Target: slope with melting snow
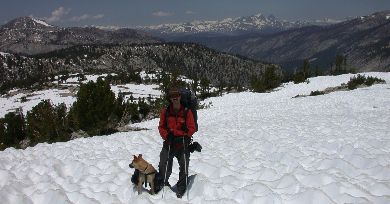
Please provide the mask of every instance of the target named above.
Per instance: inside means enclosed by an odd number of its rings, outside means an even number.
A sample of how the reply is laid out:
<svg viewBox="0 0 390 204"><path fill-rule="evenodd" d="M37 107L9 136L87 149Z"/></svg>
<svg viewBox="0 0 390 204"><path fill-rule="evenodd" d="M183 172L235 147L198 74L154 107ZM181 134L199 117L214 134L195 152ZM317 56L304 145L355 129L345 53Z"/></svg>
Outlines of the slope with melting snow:
<svg viewBox="0 0 390 204"><path fill-rule="evenodd" d="M190 175L195 175L189 194L189 202L194 203L366 203L390 203L390 73L368 73L386 80L388 84L380 84L351 91L336 92L325 95L311 97L291 98L299 94L308 94L313 91L346 83L352 75L311 78L309 84L288 84L273 93L240 93L209 99L213 105L210 109L199 110L199 131L193 137L203 145L203 152L191 154ZM187 200L186 196L178 200L172 191L167 190L163 200L160 194L152 196L145 192L138 196L130 181L132 170L127 167L133 154L142 153L147 160L157 167L162 142L156 128L158 119L138 124L151 130L145 131L112 134L106 137L82 138L65 143L43 144L24 150L8 149L0 153L0 197L4 203L177 203ZM170 183L176 183L178 176L178 166L175 161Z"/></svg>

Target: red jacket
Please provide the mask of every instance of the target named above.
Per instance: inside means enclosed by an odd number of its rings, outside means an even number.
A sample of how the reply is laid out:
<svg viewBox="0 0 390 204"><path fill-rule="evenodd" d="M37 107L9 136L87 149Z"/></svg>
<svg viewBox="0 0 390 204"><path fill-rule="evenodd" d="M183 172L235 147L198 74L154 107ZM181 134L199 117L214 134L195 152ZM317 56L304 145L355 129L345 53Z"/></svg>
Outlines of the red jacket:
<svg viewBox="0 0 390 204"><path fill-rule="evenodd" d="M175 137L181 137L185 136L190 138L195 132L196 129L194 120L192 112L190 109L187 109L187 117L185 120L184 115L185 108L181 105L180 109L176 115L175 115L173 110L173 106L170 106L170 110L169 113L166 113L166 108L163 108L161 113L160 116L159 127L158 127L161 137L165 140L167 139L168 131L172 132ZM188 130L186 133L182 128L185 122L186 122L186 126ZM166 114L169 114L167 120L168 118L168 123L166 123ZM166 126L168 126L168 130L167 128Z"/></svg>

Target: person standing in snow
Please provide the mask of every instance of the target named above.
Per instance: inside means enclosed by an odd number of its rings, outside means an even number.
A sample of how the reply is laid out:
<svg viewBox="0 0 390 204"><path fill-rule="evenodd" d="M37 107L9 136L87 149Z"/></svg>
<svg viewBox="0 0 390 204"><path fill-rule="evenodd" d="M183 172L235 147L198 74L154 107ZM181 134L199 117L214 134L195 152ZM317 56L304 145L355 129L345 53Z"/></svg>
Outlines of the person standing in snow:
<svg viewBox="0 0 390 204"><path fill-rule="evenodd" d="M168 94L170 104L167 108L163 108L160 115L160 119L158 128L160 135L164 141L162 149L160 153L159 173L164 179L161 185L166 185L170 186L168 181L172 171L173 157L176 157L179 164L179 179L177 183L177 190L176 194L178 198L181 198L187 189L188 170L190 155L188 148L192 136L196 131L195 120L194 122L193 114L190 109L186 109L180 102L181 96L179 90L176 88L172 88Z"/></svg>

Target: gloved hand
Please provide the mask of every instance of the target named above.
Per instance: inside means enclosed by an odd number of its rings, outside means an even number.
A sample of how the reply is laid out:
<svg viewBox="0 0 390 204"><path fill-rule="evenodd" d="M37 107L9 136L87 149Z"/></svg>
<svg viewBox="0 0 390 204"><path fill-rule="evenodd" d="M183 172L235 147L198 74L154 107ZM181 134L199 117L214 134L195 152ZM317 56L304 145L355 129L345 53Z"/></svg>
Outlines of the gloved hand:
<svg viewBox="0 0 390 204"><path fill-rule="evenodd" d="M175 137L174 136L172 132L168 132L167 139L167 141L172 142L170 143L174 142Z"/></svg>

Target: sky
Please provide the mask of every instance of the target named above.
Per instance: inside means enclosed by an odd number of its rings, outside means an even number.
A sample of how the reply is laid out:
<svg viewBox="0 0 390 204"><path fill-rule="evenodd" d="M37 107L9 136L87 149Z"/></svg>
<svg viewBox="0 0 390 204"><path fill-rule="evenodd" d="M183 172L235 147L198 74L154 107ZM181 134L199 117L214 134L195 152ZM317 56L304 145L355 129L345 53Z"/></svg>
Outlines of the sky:
<svg viewBox="0 0 390 204"><path fill-rule="evenodd" d="M196 20L221 20L225 18L232 17L248 16L260 13L267 15L273 15L281 19L288 20L317 20L326 18L337 19L367 15L379 11L390 10L390 0L275 0L110 0L4 0L0 0L0 23L1 25L15 18L23 16L30 16L46 20L50 24L67 27L72 26L86 26L90 25L103 26L113 26L130 27L171 23L179 23L190 22Z"/></svg>

